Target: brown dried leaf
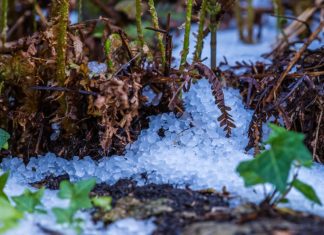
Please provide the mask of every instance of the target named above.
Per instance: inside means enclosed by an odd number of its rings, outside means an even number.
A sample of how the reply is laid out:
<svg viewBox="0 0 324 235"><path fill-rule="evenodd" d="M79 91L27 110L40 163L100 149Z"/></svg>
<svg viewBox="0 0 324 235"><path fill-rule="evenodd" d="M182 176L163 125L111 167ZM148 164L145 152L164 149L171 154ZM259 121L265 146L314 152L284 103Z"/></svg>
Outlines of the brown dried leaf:
<svg viewBox="0 0 324 235"><path fill-rule="evenodd" d="M194 66L199 72L200 75L206 77L211 85L212 87L212 94L214 95L216 104L222 113L217 119L220 123L221 127L225 126L224 131L228 132L225 136L230 137L232 131L233 130L231 129L236 127L233 120L231 115L227 112L231 110L231 108L225 105L224 96L221 83L218 79L213 71L202 63L195 63Z"/></svg>

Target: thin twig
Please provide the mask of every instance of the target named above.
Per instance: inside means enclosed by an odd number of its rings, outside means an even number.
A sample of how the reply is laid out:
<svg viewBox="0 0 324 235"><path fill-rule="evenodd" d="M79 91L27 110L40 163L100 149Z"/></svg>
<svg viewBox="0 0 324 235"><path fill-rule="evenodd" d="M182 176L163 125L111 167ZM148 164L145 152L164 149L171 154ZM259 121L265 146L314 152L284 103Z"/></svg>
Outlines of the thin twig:
<svg viewBox="0 0 324 235"><path fill-rule="evenodd" d="M270 14L270 16L283 18L292 20L302 23L307 29L308 33L311 33L312 32L310 26L307 21L302 20L297 18L298 17L284 15L280 15Z"/></svg>
<svg viewBox="0 0 324 235"><path fill-rule="evenodd" d="M289 64L286 69L281 75L276 84L272 89L269 94L269 95L266 100L267 102L271 102L274 99L276 99L276 94L283 81L294 66L311 43L317 38L318 34L322 31L324 26L324 22L321 22L319 26L316 29L310 36L304 44L302 48L297 52Z"/></svg>
<svg viewBox="0 0 324 235"><path fill-rule="evenodd" d="M35 7L34 5L35 11L38 15L40 17L40 21L43 27L44 25L44 27L48 26L48 22L46 18L43 13L41 8L37 2L36 0L35 3Z"/></svg>
<svg viewBox="0 0 324 235"><path fill-rule="evenodd" d="M99 7L101 11L102 11L109 17L113 19L117 20L119 19L119 15L117 14L116 13L113 9L113 8L110 7L100 0L91 0L93 4L94 4Z"/></svg>
<svg viewBox="0 0 324 235"><path fill-rule="evenodd" d="M33 90L55 91L70 92L79 93L84 95L88 95L97 96L100 95L96 92L87 91L83 90L75 90L63 87L53 86L50 87L46 86L33 86L29 88Z"/></svg>
<svg viewBox="0 0 324 235"><path fill-rule="evenodd" d="M17 28L24 22L26 18L32 15L32 12L30 11L26 11L23 15L18 18L15 23L10 29L7 34L7 38L10 38L12 34L13 33L14 33Z"/></svg>
<svg viewBox="0 0 324 235"><path fill-rule="evenodd" d="M141 53L139 53L135 56L125 64L121 66L117 72L113 75L113 77L117 76L120 72L128 66L130 66L131 63L141 55Z"/></svg>
<svg viewBox="0 0 324 235"><path fill-rule="evenodd" d="M166 64L165 62L164 74L165 76L169 76L171 67L172 57L172 36L170 33L170 29L171 15L172 14L168 13L167 21L165 43L166 44L165 47L166 48L165 52Z"/></svg>
<svg viewBox="0 0 324 235"><path fill-rule="evenodd" d="M318 141L319 132L322 120L323 114L323 109L322 107L318 121L318 125L317 125L315 137L315 141L313 149L313 157L314 161L315 159L320 163L322 163L318 156L316 154L317 145Z"/></svg>

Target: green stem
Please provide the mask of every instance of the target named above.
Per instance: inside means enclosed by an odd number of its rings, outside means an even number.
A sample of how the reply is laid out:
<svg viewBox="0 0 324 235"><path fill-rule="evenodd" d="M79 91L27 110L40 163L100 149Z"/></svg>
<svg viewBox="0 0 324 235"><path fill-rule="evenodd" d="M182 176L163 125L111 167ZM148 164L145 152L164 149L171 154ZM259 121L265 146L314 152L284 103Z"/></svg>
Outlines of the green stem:
<svg viewBox="0 0 324 235"><path fill-rule="evenodd" d="M142 48L143 48L144 44L144 40L142 24L142 7L141 0L136 0L136 20L137 30L138 40Z"/></svg>
<svg viewBox="0 0 324 235"><path fill-rule="evenodd" d="M277 27L280 33L281 31L282 33L283 29L284 19L281 17L284 13L284 9L283 7L282 0L273 0L274 7L274 11L277 18Z"/></svg>
<svg viewBox="0 0 324 235"><path fill-rule="evenodd" d="M79 23L82 21L82 17L83 11L82 13L83 2L82 1L84 0L78 0L78 21Z"/></svg>
<svg viewBox="0 0 324 235"><path fill-rule="evenodd" d="M209 27L211 35L211 39L210 43L211 51L210 49L211 55L211 69L215 71L217 67L217 63L216 59L217 53L217 36L218 20L218 16L221 10L221 6L218 2L217 0L209 0L208 5L208 9L210 16L210 23Z"/></svg>
<svg viewBox="0 0 324 235"><path fill-rule="evenodd" d="M2 45L4 46L6 41L7 31L7 26L8 8L8 0L2 0L1 11L0 28L0 40Z"/></svg>
<svg viewBox="0 0 324 235"><path fill-rule="evenodd" d="M201 55L203 46L204 32L205 19L207 10L207 0L203 0L202 2L200 11L199 16L199 23L198 30L197 41L194 56L194 61L197 62L201 60Z"/></svg>
<svg viewBox="0 0 324 235"><path fill-rule="evenodd" d="M241 2L237 0L235 1L234 10L235 16L238 30L239 32L239 36L240 40L244 42L245 41L244 32L244 24L243 20L241 7L240 3Z"/></svg>
<svg viewBox="0 0 324 235"><path fill-rule="evenodd" d="M254 18L255 18L253 4L253 0L248 0L247 17L247 43L253 44L253 34Z"/></svg>
<svg viewBox="0 0 324 235"><path fill-rule="evenodd" d="M67 0L59 0L61 1L57 1L57 6L59 18L58 19L57 30L56 34L57 38L57 44L56 48L57 52L57 56L56 60L57 64L57 78L60 86L64 86L64 84L66 76L65 72L66 62L66 58L67 36L67 30L69 18L69 1Z"/></svg>
<svg viewBox="0 0 324 235"><path fill-rule="evenodd" d="M183 70L186 62L187 61L187 57L189 52L189 48L190 42L189 43L190 35L191 24L192 10L193 0L187 0L186 20L185 25L185 31L184 38L183 49L181 54L180 69L181 70Z"/></svg>
<svg viewBox="0 0 324 235"><path fill-rule="evenodd" d="M152 21L154 28L159 29L159 25L158 18L154 3L154 0L150 0L148 1L149 11L150 12L152 19ZM163 41L163 37L162 33L157 33L158 43L158 44L160 51L162 59L162 66L164 66L166 62L165 53L165 47Z"/></svg>
<svg viewBox="0 0 324 235"><path fill-rule="evenodd" d="M211 51L210 49L211 55L211 68L214 72L216 70L217 66L217 35L217 24L216 27L212 27L214 28L210 31L211 33L211 39L210 43Z"/></svg>

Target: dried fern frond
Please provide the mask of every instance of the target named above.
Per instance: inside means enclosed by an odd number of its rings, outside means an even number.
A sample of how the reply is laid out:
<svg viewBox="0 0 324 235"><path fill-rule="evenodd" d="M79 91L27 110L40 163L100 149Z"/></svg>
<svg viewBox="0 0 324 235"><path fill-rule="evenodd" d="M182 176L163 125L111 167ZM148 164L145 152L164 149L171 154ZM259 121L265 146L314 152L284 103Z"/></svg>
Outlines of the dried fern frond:
<svg viewBox="0 0 324 235"><path fill-rule="evenodd" d="M252 119L249 126L248 133L249 140L248 144L245 149L247 151L248 151L252 148L254 148L254 156L256 156L259 152L260 154L260 148L259 144L261 143L263 133L262 130L262 120L258 114L258 113L255 112L253 115Z"/></svg>
<svg viewBox="0 0 324 235"><path fill-rule="evenodd" d="M229 112L231 108L225 105L224 94L222 88L221 82L218 79L213 71L205 65L201 63L195 63L194 66L198 71L201 76L206 77L211 85L212 93L215 98L215 102L217 106L220 110L222 114L216 119L220 122L220 126L225 128L223 130L227 132L226 137L230 137L232 132L232 128L236 127L233 119Z"/></svg>

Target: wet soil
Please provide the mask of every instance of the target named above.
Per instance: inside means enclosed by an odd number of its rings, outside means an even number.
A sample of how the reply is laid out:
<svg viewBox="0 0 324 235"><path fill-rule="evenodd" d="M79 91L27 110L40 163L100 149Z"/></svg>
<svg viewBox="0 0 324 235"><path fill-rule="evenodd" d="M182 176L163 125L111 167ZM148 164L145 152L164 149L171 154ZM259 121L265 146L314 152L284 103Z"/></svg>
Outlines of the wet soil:
<svg viewBox="0 0 324 235"><path fill-rule="evenodd" d="M153 235L176 235L180 234L189 235L224 235L251 234L302 235L311 234L320 235L324 234L324 218L314 215L283 208L262 208L252 203L243 204L234 208L229 206L233 196L225 191L220 192L210 189L197 191L189 188L178 188L175 186L167 184L147 184L139 187L136 182L130 179L122 179L113 185L101 184L96 185L95 189L91 192L91 196L112 196L112 210L107 212L97 208L93 211L92 216L94 222L102 221L107 225L117 220L129 217L140 219L148 219L153 217L157 227ZM38 187L44 186L50 189L58 189L60 181L69 179L67 175L63 175L58 177L48 177L41 181L31 185Z"/></svg>

